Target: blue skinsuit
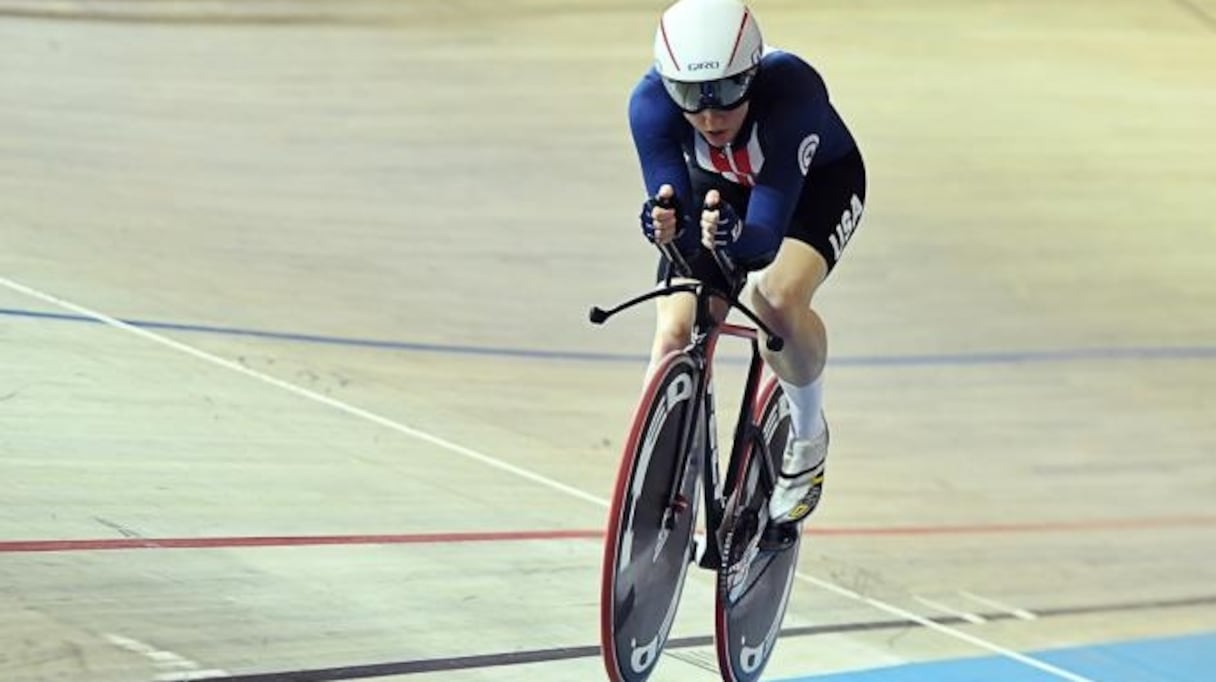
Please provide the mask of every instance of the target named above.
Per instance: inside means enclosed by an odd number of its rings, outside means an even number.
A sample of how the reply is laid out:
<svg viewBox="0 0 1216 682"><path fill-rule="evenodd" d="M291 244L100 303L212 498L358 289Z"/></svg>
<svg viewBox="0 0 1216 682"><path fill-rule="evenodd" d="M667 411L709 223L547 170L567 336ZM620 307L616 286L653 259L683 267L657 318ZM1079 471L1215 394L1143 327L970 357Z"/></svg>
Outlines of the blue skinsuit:
<svg viewBox="0 0 1216 682"><path fill-rule="evenodd" d="M740 131L732 143L721 149L712 146L699 134L668 95L656 71L652 68L634 89L629 102L630 124L648 196L656 196L661 185L671 184L689 222L699 207L686 205L693 193L688 167L691 163L751 190L741 237L731 248L732 255L747 260L769 256L777 251L803 190L807 170L838 160L856 148L854 139L829 100L825 82L815 69L794 54L773 50L763 56L749 95L749 111ZM681 226L680 249L687 253L696 249L700 234L695 222Z"/></svg>

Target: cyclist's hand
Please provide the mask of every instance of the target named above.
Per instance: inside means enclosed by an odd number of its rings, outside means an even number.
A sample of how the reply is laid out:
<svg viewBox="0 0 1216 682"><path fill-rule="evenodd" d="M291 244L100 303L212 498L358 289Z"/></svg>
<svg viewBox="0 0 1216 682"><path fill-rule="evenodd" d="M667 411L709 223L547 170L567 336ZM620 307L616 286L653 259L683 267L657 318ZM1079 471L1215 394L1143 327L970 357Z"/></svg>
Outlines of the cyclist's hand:
<svg viewBox="0 0 1216 682"><path fill-rule="evenodd" d="M648 240L659 245L670 243L677 235L679 224L675 202L675 195L674 188L668 184L664 184L660 188L657 196L646 201L642 208L640 219L642 231ZM667 204L666 208L659 205L661 203Z"/></svg>
<svg viewBox="0 0 1216 682"><path fill-rule="evenodd" d="M728 202L722 200L717 190L711 190L706 194L705 202L701 216L702 243L707 249L728 248L738 240L742 233L743 227L743 222Z"/></svg>

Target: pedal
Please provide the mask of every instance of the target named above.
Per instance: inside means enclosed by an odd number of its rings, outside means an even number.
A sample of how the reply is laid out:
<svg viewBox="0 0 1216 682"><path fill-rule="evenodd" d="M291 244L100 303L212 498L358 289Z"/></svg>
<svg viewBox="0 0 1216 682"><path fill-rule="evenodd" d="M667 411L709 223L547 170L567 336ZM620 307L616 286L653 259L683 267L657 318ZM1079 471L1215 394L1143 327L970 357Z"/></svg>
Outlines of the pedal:
<svg viewBox="0 0 1216 682"><path fill-rule="evenodd" d="M801 532L800 525L796 522L772 524L765 529L760 538L759 547L761 551L773 553L788 550L797 542Z"/></svg>

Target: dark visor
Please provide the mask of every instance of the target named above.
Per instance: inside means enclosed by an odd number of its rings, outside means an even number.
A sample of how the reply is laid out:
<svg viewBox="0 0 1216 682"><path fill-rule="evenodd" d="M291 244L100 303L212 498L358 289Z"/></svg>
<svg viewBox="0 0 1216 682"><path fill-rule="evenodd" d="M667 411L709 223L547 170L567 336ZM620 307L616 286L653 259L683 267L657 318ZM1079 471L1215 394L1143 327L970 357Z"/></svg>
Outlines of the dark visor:
<svg viewBox="0 0 1216 682"><path fill-rule="evenodd" d="M680 108L689 113L696 113L708 108L728 110L739 106L747 99L748 91L758 69L754 67L738 74L717 80L701 82L684 82L661 78L669 95Z"/></svg>

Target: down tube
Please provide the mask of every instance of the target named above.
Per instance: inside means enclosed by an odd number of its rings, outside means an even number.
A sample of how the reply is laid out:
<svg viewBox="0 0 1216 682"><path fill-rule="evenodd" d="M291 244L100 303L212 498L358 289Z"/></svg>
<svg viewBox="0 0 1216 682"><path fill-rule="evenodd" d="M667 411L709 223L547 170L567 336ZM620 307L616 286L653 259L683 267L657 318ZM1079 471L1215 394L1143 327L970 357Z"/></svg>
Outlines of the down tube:
<svg viewBox="0 0 1216 682"><path fill-rule="evenodd" d="M738 479L739 471L743 457L744 449L750 446L751 440L749 432L752 426L753 405L758 388L763 365L763 361L759 351L758 342L755 338L751 341L752 351L752 356L737 420L724 490L729 494Z"/></svg>

